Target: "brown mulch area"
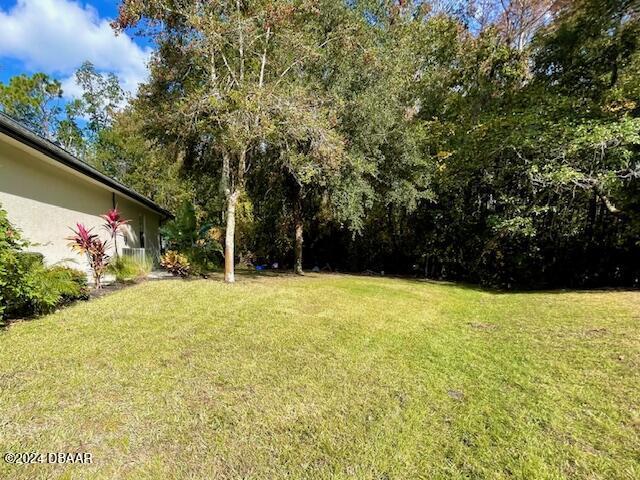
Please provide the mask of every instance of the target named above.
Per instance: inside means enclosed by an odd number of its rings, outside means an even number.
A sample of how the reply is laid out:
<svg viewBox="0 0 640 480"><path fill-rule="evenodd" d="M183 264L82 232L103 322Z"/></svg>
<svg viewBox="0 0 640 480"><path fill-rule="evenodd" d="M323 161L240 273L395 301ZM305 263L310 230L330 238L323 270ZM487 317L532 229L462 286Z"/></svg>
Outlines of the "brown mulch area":
<svg viewBox="0 0 640 480"><path fill-rule="evenodd" d="M91 289L89 294L91 299L98 298L123 289L136 284L138 282L133 283L116 283L105 285L99 289L94 289L96 288Z"/></svg>

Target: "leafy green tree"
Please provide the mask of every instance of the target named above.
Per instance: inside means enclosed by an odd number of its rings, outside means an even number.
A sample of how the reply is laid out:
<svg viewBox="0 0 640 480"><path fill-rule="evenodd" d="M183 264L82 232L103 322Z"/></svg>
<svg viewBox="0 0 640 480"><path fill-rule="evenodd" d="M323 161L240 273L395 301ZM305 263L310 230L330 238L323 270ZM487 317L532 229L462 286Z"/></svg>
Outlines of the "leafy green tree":
<svg viewBox="0 0 640 480"><path fill-rule="evenodd" d="M78 104L82 114L86 119L85 134L90 142L97 142L100 133L111 126L119 109L123 107L125 95L115 74L109 73L104 74L97 71L91 62L85 61L75 73L76 82L83 92Z"/></svg>
<svg viewBox="0 0 640 480"><path fill-rule="evenodd" d="M305 213L304 208L307 195L320 194L333 186L333 181L341 166L347 159L343 139L333 125L331 110L320 104L322 100L305 91L291 97L276 115L274 119L280 126L274 138L270 138L269 147L273 155L265 155L263 159L272 167L280 168L280 178L284 183L282 191L292 216L294 235L294 273L303 274L303 246Z"/></svg>
<svg viewBox="0 0 640 480"><path fill-rule="evenodd" d="M8 84L0 84L0 107L3 112L17 120L46 138L55 141L59 115L64 111L61 105L62 91L60 82L43 73L36 73L31 76L19 75L11 77Z"/></svg>
<svg viewBox="0 0 640 480"><path fill-rule="evenodd" d="M198 185L183 174L182 162L178 158L180 153L173 148L161 147L145 136L142 114L133 104L114 113L111 125L99 131L92 159L97 168L148 197L153 199L172 211L177 211L185 200L193 201L206 186L200 181Z"/></svg>
<svg viewBox="0 0 640 480"><path fill-rule="evenodd" d="M12 77L6 85L0 83L0 109L5 113L47 139L56 142L79 157L90 163L94 163L95 150L101 133L111 126L118 109L123 105L124 94L115 75L98 73L90 62L85 62L76 73L76 81L83 91L82 97L63 102L63 91L60 82L43 73L36 73L31 76L19 75Z"/></svg>
<svg viewBox="0 0 640 480"><path fill-rule="evenodd" d="M294 252L295 270L301 272L303 237L305 255L349 269L371 268L405 273L414 267L431 276L464 279L502 286L566 284L638 283L637 244L638 233L640 61L637 11L630 0L545 0L437 2L411 1L171 2L125 0L116 27L139 26L153 35L158 48L151 65L152 77L139 96L97 136L96 162L122 180L175 208L186 198L193 201L200 217L226 223L226 278L231 280L237 230L245 247L265 257L282 258Z"/></svg>
<svg viewBox="0 0 640 480"><path fill-rule="evenodd" d="M449 206L446 210L436 207L432 215L421 215L422 221L432 227L429 244L441 267L459 276L505 285L542 284L556 278L578 283L597 281L609 275L607 282L630 281L633 277L633 263L614 268L590 257L592 252L608 251L608 261L633 250L633 214L616 203L630 201L637 181L638 121L634 110L637 100L630 79L637 57L637 46L623 39L637 27L637 17L625 2L595 3L584 1L567 4L555 12L555 20L538 31L533 43L521 52L502 41L498 30L465 40L467 56L477 60L460 62L462 82L457 90L465 93L452 103L452 120L434 122L430 142L440 158L434 181L438 202ZM613 52L625 48L625 61L609 62ZM533 65L533 78L527 76L526 63ZM627 281L609 274L616 269ZM517 61L523 55L530 55L528 62ZM600 54L602 62L595 67L594 59Z"/></svg>
<svg viewBox="0 0 640 480"><path fill-rule="evenodd" d="M363 56L372 60L377 76L367 75L367 64L346 56L343 48L335 55L327 85L346 106L338 122L351 153L362 152L358 179L376 192L372 206L362 217L361 236L347 239L336 231L329 234L338 260L347 256L353 263L347 268L378 268L405 272L419 262L429 274L502 285L539 285L554 281L582 283L637 281L638 262L619 262L637 250L637 151L637 55L632 38L638 15L624 1L596 7L586 2L513 2L533 14L538 7L550 8L550 13L523 34L524 42L515 42L499 13L480 28L467 26L454 15L421 11L409 2L395 10L386 4L375 10L375 29L359 38ZM609 56L614 51L625 51L617 67L590 68L591 56ZM556 54L571 43L557 40L556 34L569 29L582 38L574 43L577 53ZM590 22L589 28L580 28L581 22Z"/></svg>
<svg viewBox="0 0 640 480"><path fill-rule="evenodd" d="M291 92L306 64L332 40L332 32L320 34L307 26L319 14L314 2L293 2L257 1L172 3L172 9L164 8L164 3L156 0L123 2L116 26L122 28L136 25L149 27L159 47L151 63L151 82L142 92L156 133L168 142L177 142L189 153L207 157L203 173L210 176L220 175L221 190L226 200L225 280L234 282L234 242L236 209L252 165L263 152L265 143L269 138L282 136L278 131L280 125L274 121L282 107L291 97Z"/></svg>
<svg viewBox="0 0 640 480"><path fill-rule="evenodd" d="M90 151L90 145L87 141L84 130L80 126L82 122L82 102L76 98L67 102L64 106L64 114L58 118L58 123L55 135L56 141L75 155L82 159L89 159Z"/></svg>

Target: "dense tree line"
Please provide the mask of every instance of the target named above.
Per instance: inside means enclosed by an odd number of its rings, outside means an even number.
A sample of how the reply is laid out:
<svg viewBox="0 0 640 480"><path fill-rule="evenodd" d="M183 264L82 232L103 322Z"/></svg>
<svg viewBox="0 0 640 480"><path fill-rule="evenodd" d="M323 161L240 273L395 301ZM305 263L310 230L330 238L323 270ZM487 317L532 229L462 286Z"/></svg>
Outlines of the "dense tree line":
<svg viewBox="0 0 640 480"><path fill-rule="evenodd" d="M114 29L133 29L151 36L157 48L150 65L151 78L123 108L114 84L85 65L82 103L74 107L93 120L78 130L87 160L175 210L185 200L195 203L198 216L219 225L225 233L226 277L232 282L235 261L277 261L298 271L315 266L351 271L369 270L463 280L508 287L639 285L640 277L640 11L635 0L539 0L417 1L272 0L192 1L124 0ZM58 126L58 138L73 138L73 121ZM0 100L6 112L17 115L8 95L0 90Z"/></svg>

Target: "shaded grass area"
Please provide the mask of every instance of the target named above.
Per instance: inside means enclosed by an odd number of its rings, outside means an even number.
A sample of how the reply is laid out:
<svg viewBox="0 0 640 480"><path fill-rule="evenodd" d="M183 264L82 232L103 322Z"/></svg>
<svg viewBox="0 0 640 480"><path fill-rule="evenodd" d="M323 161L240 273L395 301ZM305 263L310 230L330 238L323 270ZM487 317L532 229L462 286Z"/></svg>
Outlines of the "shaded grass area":
<svg viewBox="0 0 640 480"><path fill-rule="evenodd" d="M0 464L0 478L463 478L545 478L640 479L640 292L561 292L501 294L453 285L406 280L333 275L309 275L305 277L243 277L232 287L215 280L147 282L35 321L16 324L0 334L0 451L91 451L94 464L69 466Z"/></svg>

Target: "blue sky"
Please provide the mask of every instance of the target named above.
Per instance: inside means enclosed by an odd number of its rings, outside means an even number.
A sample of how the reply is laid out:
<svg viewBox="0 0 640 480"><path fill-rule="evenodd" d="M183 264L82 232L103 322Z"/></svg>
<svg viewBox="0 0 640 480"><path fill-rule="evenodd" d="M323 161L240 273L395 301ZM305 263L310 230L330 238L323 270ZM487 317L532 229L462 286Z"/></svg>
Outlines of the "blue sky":
<svg viewBox="0 0 640 480"><path fill-rule="evenodd" d="M73 79L74 71L86 60L91 61L99 71L116 73L126 91L135 92L138 84L146 79L147 73L146 63L152 50L145 39L137 38L128 33L123 33L116 36L109 26L109 21L117 16L118 0L0 0L0 81L5 81L15 74L44 72L60 80L67 97L77 95L79 91Z"/></svg>

